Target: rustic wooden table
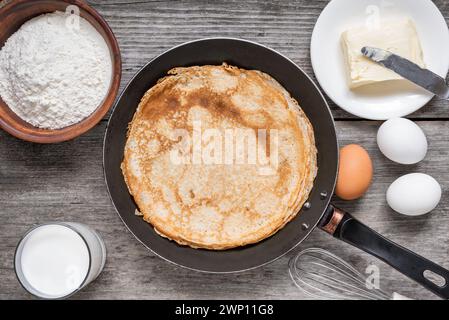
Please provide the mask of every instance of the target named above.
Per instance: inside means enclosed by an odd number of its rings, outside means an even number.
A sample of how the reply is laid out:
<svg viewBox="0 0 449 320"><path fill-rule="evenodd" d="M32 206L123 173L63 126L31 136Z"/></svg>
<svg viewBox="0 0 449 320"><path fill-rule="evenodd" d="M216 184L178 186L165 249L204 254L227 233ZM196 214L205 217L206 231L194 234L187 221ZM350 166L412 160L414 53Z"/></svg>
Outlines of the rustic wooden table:
<svg viewBox="0 0 449 320"><path fill-rule="evenodd" d="M293 252L266 267L238 274L217 275L198 273L177 267L160 259L146 249L130 234L117 215L107 194L102 169L102 154L103 138L107 117L89 132L70 142L51 145L39 145L18 140L4 132L0 132L0 299L28 299L32 297L19 286L13 270L14 249L21 235L33 224L49 221L79 221L97 229L104 239L109 253L104 271L98 279L73 298L83 299L224 299L228 298L251 299L307 299L294 285L287 272L287 261L299 250L310 247L324 247L343 257L363 271L370 264L377 264L381 271L380 285L386 290L394 290L414 298L436 298L432 294L377 260L317 230ZM94 0L88 2L103 15L115 33L122 51L123 63L122 87L139 68L156 55L177 44L204 37L225 36L249 39L271 47L288 56L313 77L309 54L310 37L316 20L328 0L266 1L193 1ZM351 202L335 202L374 229L395 241L449 268L449 109L446 101L434 101L411 116L426 133L430 147L426 159L418 165L408 166L397 165L383 157L376 146L375 137L379 123L357 119L331 104L341 145L355 142L364 146L372 156L375 170L373 185L362 200ZM432 213L422 217L406 218L392 211L386 204L385 193L389 184L400 175L414 171L425 172L437 178L444 190L441 203ZM436 4L449 20L449 0L435 0Z"/></svg>

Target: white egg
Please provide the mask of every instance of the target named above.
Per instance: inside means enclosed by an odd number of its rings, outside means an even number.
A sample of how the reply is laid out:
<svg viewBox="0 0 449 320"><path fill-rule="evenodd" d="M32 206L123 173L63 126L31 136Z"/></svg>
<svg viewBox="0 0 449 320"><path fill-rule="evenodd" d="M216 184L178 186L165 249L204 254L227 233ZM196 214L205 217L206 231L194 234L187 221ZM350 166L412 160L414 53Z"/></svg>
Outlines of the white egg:
<svg viewBox="0 0 449 320"><path fill-rule="evenodd" d="M442 191L438 182L432 177L428 175L420 173L411 173L403 176L394 181L387 190L387 202L391 208L397 212L405 215L414 216L425 214L433 210L438 204L441 198Z"/></svg>
<svg viewBox="0 0 449 320"><path fill-rule="evenodd" d="M382 124L378 131L377 137L377 141L379 148L384 155L391 160L401 164L414 164L419 162L425 158L427 151L428 145L426 137L420 127L410 120L403 118L395 118L387 121Z"/></svg>

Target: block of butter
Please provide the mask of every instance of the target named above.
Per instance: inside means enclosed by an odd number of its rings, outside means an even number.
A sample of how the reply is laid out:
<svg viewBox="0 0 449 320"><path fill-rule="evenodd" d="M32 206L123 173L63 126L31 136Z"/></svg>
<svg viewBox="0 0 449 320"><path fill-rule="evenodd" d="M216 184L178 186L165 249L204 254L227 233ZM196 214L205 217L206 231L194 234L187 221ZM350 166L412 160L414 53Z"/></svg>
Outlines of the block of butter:
<svg viewBox="0 0 449 320"><path fill-rule="evenodd" d="M414 62L420 66L425 67L423 59L423 55L421 46L415 26L412 20L408 18L400 18L392 20L385 20L375 27L362 26L344 31L341 37L341 42L343 51L346 61L348 73L348 84L351 89L370 84L375 83L392 80L399 80L403 78L395 73L377 64L361 54L361 48L365 46L375 47L390 51Z"/></svg>

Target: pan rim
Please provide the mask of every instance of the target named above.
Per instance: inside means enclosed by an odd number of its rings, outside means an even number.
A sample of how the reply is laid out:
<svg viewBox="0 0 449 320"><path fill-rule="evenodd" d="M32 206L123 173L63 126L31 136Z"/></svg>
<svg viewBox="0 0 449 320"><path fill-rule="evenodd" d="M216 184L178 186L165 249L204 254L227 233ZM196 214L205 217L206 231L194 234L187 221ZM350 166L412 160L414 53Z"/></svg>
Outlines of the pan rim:
<svg viewBox="0 0 449 320"><path fill-rule="evenodd" d="M103 141L103 157L102 162L104 178L109 197L116 212L122 222L128 230L145 248L158 257L176 266L198 272L209 274L226 274L241 273L268 265L283 257L293 250L305 240L316 227L325 213L325 209L330 205L331 199L335 189L338 174L339 160L339 144L336 133L335 121L328 103L318 86L308 74L292 60L281 53L267 46L254 41L240 38L230 37L207 37L185 42L172 47L155 56L145 64L130 78L117 99L110 113L105 130ZM181 47L196 43L212 40L229 40L248 43L268 50L284 59L300 71L315 88L327 109L328 117L332 124L335 135L335 144L337 152L336 157L336 171L327 197L324 201L324 209L319 216L304 234L304 237L287 250L263 263L249 267L236 270L226 271L203 270L184 265L169 259L156 252L141 240L131 229L125 221L117 208L111 193L107 178L105 163L106 147L106 142L111 121L118 105L126 91L127 91L134 80L140 73L155 61L168 53Z"/></svg>

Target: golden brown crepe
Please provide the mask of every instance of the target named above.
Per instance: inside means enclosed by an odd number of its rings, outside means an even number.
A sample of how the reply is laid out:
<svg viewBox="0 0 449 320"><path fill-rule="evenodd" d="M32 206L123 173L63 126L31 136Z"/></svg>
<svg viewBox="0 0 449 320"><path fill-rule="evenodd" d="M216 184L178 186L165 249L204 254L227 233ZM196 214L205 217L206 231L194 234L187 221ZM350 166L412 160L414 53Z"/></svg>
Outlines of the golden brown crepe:
<svg viewBox="0 0 449 320"><path fill-rule="evenodd" d="M259 71L241 69L224 64L220 66L199 66L173 69L144 95L130 124L122 168L126 183L145 221L151 223L159 234L180 244L198 248L221 250L258 242L275 233L296 215L308 197L317 171L315 142L312 126L298 104L282 86L268 75Z"/></svg>

